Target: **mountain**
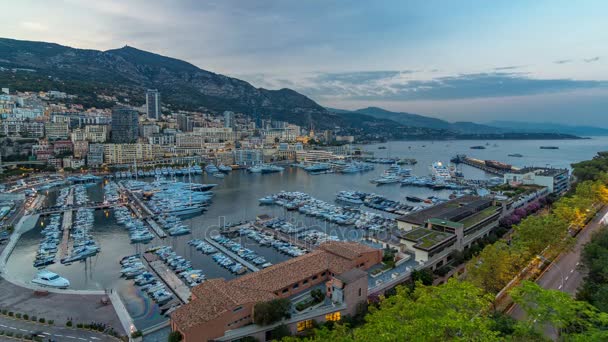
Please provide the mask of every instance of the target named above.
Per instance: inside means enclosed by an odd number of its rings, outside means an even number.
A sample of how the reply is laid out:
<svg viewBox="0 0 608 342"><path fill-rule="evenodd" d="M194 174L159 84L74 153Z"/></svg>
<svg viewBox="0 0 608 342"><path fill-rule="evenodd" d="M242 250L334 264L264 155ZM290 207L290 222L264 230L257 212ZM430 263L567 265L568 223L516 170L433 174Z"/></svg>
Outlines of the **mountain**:
<svg viewBox="0 0 608 342"><path fill-rule="evenodd" d="M406 126L430 128L433 129L439 129L466 134L497 134L504 133L507 131L502 129L485 125L478 124L471 122L456 122L452 123L439 119L416 114L401 112L393 112L377 107L370 107L366 108L360 109L351 112L363 114L377 118L388 119L399 123ZM329 110L336 112L336 109ZM342 113L347 112L342 110Z"/></svg>
<svg viewBox="0 0 608 342"><path fill-rule="evenodd" d="M575 126L551 123L536 123L512 121L494 121L489 123L491 125L497 127L514 131L529 132L537 132L556 133L569 134L581 136L608 136L608 129L599 127L587 126Z"/></svg>
<svg viewBox="0 0 608 342"><path fill-rule="evenodd" d="M145 88L157 88L161 93L163 104L175 109L206 110L217 112L228 110L309 126L311 121L319 128L332 128L335 121L342 122L340 118L332 114L309 98L290 89L270 90L254 87L245 81L204 70L184 61L144 51L128 46L122 48L105 51L78 49L51 43L24 41L0 38L0 67L8 69L31 69L31 72L21 70L11 73L1 73L0 84L19 90L44 90L55 89L79 95L82 100L104 105L96 100L96 94L117 95L121 98L128 98L133 104L143 104Z"/></svg>

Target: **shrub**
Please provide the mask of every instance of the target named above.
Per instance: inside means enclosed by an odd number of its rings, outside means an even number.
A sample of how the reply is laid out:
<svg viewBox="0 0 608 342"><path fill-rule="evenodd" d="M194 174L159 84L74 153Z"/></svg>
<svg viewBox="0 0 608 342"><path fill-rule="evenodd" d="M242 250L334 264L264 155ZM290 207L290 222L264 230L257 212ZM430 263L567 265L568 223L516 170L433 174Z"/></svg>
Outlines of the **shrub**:
<svg viewBox="0 0 608 342"><path fill-rule="evenodd" d="M259 325L265 326L276 322L286 317L289 317L290 301L284 297L280 299L275 299L270 301L257 303L254 308L254 322Z"/></svg>
<svg viewBox="0 0 608 342"><path fill-rule="evenodd" d="M83 328L83 324L81 323L77 323L76 327L79 328Z"/></svg>
<svg viewBox="0 0 608 342"><path fill-rule="evenodd" d="M4 309L1 311L3 315L7 315L8 311L5 309Z"/></svg>
<svg viewBox="0 0 608 342"><path fill-rule="evenodd" d="M24 320L28 320L29 318L30 317L26 314L23 314L23 318Z"/></svg>
<svg viewBox="0 0 608 342"><path fill-rule="evenodd" d="M22 314L20 313L18 313L14 316L19 319L22 318Z"/></svg>
<svg viewBox="0 0 608 342"><path fill-rule="evenodd" d="M54 323L54 320L48 320L48 324L51 325L55 324Z"/></svg>
<svg viewBox="0 0 608 342"><path fill-rule="evenodd" d="M131 333L131 337L133 338L137 338L143 336L143 333L139 330L138 330Z"/></svg>
<svg viewBox="0 0 608 342"><path fill-rule="evenodd" d="M31 319L33 321L37 321L37 317L36 316L32 316Z"/></svg>
<svg viewBox="0 0 608 342"><path fill-rule="evenodd" d="M73 324L71 320L69 321L67 321L66 324L67 327L72 327Z"/></svg>
<svg viewBox="0 0 608 342"><path fill-rule="evenodd" d="M7 314L11 317L15 316L14 315L14 314L12 311Z"/></svg>
<svg viewBox="0 0 608 342"><path fill-rule="evenodd" d="M177 342L182 341L182 336L180 332L178 331L174 331L170 333L168 338L168 342Z"/></svg>
<svg viewBox="0 0 608 342"><path fill-rule="evenodd" d="M290 330L285 324L281 324L271 330L271 336L273 340L280 340L284 338L285 337L291 336L291 334Z"/></svg>
<svg viewBox="0 0 608 342"><path fill-rule="evenodd" d="M6 331L6 336L12 337L13 336L13 332L9 331L7 333Z"/></svg>
<svg viewBox="0 0 608 342"><path fill-rule="evenodd" d="M326 296L324 292L320 289L315 289L310 292L311 297L315 300L316 303L318 303L324 300Z"/></svg>
<svg viewBox="0 0 608 342"><path fill-rule="evenodd" d="M45 323L46 322L45 318L40 318L39 321L41 323Z"/></svg>
<svg viewBox="0 0 608 342"><path fill-rule="evenodd" d="M14 336L18 339L21 339L23 335L20 333L19 333Z"/></svg>
<svg viewBox="0 0 608 342"><path fill-rule="evenodd" d="M4 335L6 333L2 330L0 330L0 336Z"/></svg>

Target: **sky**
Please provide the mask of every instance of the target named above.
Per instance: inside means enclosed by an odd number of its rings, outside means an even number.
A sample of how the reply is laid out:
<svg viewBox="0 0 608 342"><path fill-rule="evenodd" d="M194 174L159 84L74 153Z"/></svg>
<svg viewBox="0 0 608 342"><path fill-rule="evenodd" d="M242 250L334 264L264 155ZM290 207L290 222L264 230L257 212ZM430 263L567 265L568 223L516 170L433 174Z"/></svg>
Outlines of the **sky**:
<svg viewBox="0 0 608 342"><path fill-rule="evenodd" d="M243 79L258 87L277 89L287 87L305 94L324 106L348 109L376 106L391 110L423 114L453 121L489 122L493 120L531 121L608 126L608 1L520 0L453 0L373 0L298 0L100 0L0 0L1 37L52 42L79 48L106 50L126 45L185 60L203 69Z"/></svg>

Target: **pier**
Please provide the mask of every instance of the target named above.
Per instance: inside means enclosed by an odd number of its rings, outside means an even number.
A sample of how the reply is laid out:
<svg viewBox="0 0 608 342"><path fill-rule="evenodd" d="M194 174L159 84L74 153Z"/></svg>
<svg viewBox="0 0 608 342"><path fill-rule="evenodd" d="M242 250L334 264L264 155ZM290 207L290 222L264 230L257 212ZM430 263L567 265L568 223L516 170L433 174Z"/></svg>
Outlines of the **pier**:
<svg viewBox="0 0 608 342"><path fill-rule="evenodd" d="M261 224L256 222L252 227L257 230L268 233L277 238L281 240L292 244L300 248L304 249L308 251L312 250L311 245L304 242L294 237L282 232L266 227Z"/></svg>
<svg viewBox="0 0 608 342"><path fill-rule="evenodd" d="M143 254L143 259L147 262L150 267L160 278L167 286L177 297L182 303L188 303L189 299L191 295L191 292L188 286L184 284L174 272L161 260L155 255L150 253Z"/></svg>
<svg viewBox="0 0 608 342"><path fill-rule="evenodd" d="M463 155L459 155L451 159L451 161L457 164L459 163L471 166L482 170L489 173L501 176L512 170L494 168L486 165L484 160L481 160Z"/></svg>
<svg viewBox="0 0 608 342"><path fill-rule="evenodd" d="M156 221L151 218L148 218L144 220L149 224L153 231L157 234L159 238L166 238L167 236L166 232L156 223Z"/></svg>
<svg viewBox="0 0 608 342"><path fill-rule="evenodd" d="M242 258L226 248L213 240L207 237L205 239L208 243L212 245L222 252L243 265L253 272L255 272L259 271L259 268L248 262Z"/></svg>
<svg viewBox="0 0 608 342"><path fill-rule="evenodd" d="M60 259L64 259L67 256L69 247L70 230L72 226L73 218L72 220L73 215L73 211L71 209L63 212L62 223L63 230L62 239L60 246ZM72 187L66 199L66 205L73 205L74 199L74 191Z"/></svg>

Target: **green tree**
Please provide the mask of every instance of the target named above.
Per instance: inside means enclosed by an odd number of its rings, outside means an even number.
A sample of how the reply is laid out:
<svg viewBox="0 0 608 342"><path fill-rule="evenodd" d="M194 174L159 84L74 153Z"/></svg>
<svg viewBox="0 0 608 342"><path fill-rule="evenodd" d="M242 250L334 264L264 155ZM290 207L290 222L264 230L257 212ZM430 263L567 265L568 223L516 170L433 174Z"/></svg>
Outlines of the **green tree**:
<svg viewBox="0 0 608 342"><path fill-rule="evenodd" d="M499 241L491 245L486 246L483 251L471 260L467 265L467 272L466 279L482 289L487 293L494 294L498 293L521 270L527 259L525 259L518 249L508 245L503 241Z"/></svg>
<svg viewBox="0 0 608 342"><path fill-rule="evenodd" d="M257 303L254 307L254 323L260 325L265 326L276 322L284 318L289 317L289 312L291 304L290 300L285 298L275 299L270 301Z"/></svg>
<svg viewBox="0 0 608 342"><path fill-rule="evenodd" d="M170 333L168 337L168 342L177 342L182 341L182 337L183 338L180 332L178 331L174 331Z"/></svg>

